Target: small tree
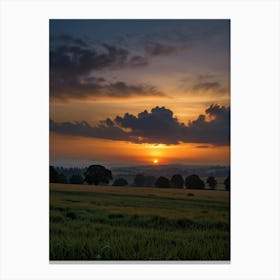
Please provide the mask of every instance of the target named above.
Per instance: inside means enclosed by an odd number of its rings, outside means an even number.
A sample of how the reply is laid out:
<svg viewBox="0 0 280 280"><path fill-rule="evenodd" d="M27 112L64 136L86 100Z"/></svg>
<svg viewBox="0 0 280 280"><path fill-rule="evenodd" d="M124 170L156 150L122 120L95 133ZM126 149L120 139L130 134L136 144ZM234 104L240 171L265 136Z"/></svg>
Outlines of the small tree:
<svg viewBox="0 0 280 280"><path fill-rule="evenodd" d="M92 165L88 167L85 173L84 172L85 177L84 181L85 181L90 185L94 184L97 185L100 183L103 183L108 184L111 179L112 181L112 175L111 171L105 168L104 166L100 165Z"/></svg>
<svg viewBox="0 0 280 280"><path fill-rule="evenodd" d="M58 173L54 167L55 166L50 166L49 169L49 177L50 183L67 183L67 180L64 174L62 173Z"/></svg>
<svg viewBox="0 0 280 280"><path fill-rule="evenodd" d="M78 174L73 174L70 179L70 183L73 184L83 184L84 180L82 176Z"/></svg>
<svg viewBox="0 0 280 280"><path fill-rule="evenodd" d="M128 184L127 180L126 180L123 178L118 178L120 179L116 179L113 183L112 185L115 186L127 186Z"/></svg>
<svg viewBox="0 0 280 280"><path fill-rule="evenodd" d="M182 176L180 174L176 174L172 176L170 183L171 187L179 188L183 188L184 184L184 180Z"/></svg>
<svg viewBox="0 0 280 280"><path fill-rule="evenodd" d="M156 180L155 185L155 187L166 188L170 187L169 179L165 177L161 176Z"/></svg>
<svg viewBox="0 0 280 280"><path fill-rule="evenodd" d="M229 191L230 189L230 175L228 175L228 177L224 180L225 190Z"/></svg>
<svg viewBox="0 0 280 280"><path fill-rule="evenodd" d="M211 176L207 178L207 181L206 181L210 188L213 189L216 187L217 183L216 179L212 176Z"/></svg>
<svg viewBox="0 0 280 280"><path fill-rule="evenodd" d="M205 185L203 181L200 179L198 175L192 174L194 175L190 175L186 177L185 182L185 186L190 189L204 189Z"/></svg>

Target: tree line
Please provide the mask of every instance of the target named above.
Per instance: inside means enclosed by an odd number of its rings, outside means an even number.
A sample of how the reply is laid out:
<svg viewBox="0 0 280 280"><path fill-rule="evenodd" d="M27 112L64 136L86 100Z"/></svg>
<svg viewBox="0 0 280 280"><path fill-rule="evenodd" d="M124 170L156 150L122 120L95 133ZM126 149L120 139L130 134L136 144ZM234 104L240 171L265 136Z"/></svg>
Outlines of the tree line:
<svg viewBox="0 0 280 280"><path fill-rule="evenodd" d="M178 188L201 189L205 189L206 187L205 183L198 175L194 174L188 176L184 179L181 174L175 174L169 179L163 176L157 178L151 175L137 174L134 179L133 186L140 187L147 187L170 188ZM82 184L86 183L90 185L109 184L110 181L113 180L112 172L108 169L101 165L90 165L84 173L84 177L79 174L73 174L68 181L63 173L59 173L53 166L50 166L49 177L50 175L50 183L63 183L78 184ZM209 189L215 190L218 183L214 176L209 176L206 181ZM123 178L118 178L113 181L112 186L128 186L127 180ZM230 190L230 175L228 175L223 182L226 190Z"/></svg>

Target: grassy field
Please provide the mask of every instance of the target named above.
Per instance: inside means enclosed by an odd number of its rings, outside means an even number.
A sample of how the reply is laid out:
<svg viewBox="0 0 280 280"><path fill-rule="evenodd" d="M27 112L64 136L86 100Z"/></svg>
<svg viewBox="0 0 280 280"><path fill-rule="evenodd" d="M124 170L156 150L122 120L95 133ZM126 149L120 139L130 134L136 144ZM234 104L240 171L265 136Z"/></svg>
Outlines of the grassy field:
<svg viewBox="0 0 280 280"><path fill-rule="evenodd" d="M229 192L223 191L172 189L97 186L58 184L50 184L50 260L230 260L229 197Z"/></svg>

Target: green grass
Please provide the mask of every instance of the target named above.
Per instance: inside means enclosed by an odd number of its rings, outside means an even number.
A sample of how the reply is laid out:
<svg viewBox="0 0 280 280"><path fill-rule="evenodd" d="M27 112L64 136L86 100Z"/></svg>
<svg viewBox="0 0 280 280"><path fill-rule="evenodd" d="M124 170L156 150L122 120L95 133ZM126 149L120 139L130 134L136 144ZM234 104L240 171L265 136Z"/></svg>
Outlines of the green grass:
<svg viewBox="0 0 280 280"><path fill-rule="evenodd" d="M230 260L229 197L229 193L222 191L200 190L168 189L96 186L51 184L50 189L50 260L57 260L226 260Z"/></svg>

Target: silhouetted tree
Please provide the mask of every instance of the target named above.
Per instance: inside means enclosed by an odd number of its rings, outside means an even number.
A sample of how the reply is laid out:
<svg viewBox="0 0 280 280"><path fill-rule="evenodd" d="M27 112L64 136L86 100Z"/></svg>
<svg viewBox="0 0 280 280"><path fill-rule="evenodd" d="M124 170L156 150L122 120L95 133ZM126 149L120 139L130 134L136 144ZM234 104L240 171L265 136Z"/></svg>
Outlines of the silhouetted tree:
<svg viewBox="0 0 280 280"><path fill-rule="evenodd" d="M70 181L71 184L83 184L84 181L82 176L78 174L75 174L71 176Z"/></svg>
<svg viewBox="0 0 280 280"><path fill-rule="evenodd" d="M230 189L230 175L228 175L228 177L224 180L225 190L229 191Z"/></svg>
<svg viewBox="0 0 280 280"><path fill-rule="evenodd" d="M128 184L128 182L123 178L118 178L120 179L116 179L112 185L115 186L127 186Z"/></svg>
<svg viewBox="0 0 280 280"><path fill-rule="evenodd" d="M58 174L54 167L55 166L49 166L49 177L50 183L55 183L58 177Z"/></svg>
<svg viewBox="0 0 280 280"><path fill-rule="evenodd" d="M216 187L217 183L216 179L212 176L211 176L207 178L207 181L206 181L210 188L213 189Z"/></svg>
<svg viewBox="0 0 280 280"><path fill-rule="evenodd" d="M180 174L176 174L174 175L173 175L171 179L170 184L172 187L181 188L183 188L184 184L184 180L182 176Z"/></svg>
<svg viewBox="0 0 280 280"><path fill-rule="evenodd" d="M108 184L111 179L112 181L112 175L111 171L105 168L104 166L100 165L92 165L88 167L85 173L84 172L85 177L84 181L85 181L90 185L94 184L97 185L100 183L103 183Z"/></svg>
<svg viewBox="0 0 280 280"><path fill-rule="evenodd" d="M145 176L142 174L137 174L134 179L134 185L140 187L145 185Z"/></svg>
<svg viewBox="0 0 280 280"><path fill-rule="evenodd" d="M192 174L194 175L190 175L186 177L185 182L185 186L190 189L203 189L205 186L204 182L200 179L198 175Z"/></svg>
<svg viewBox="0 0 280 280"><path fill-rule="evenodd" d="M49 169L49 177L50 183L67 183L67 180L63 173L58 173L54 167L52 166L50 166Z"/></svg>
<svg viewBox="0 0 280 280"><path fill-rule="evenodd" d="M155 187L167 188L170 187L169 179L165 177L161 176L156 180L155 185Z"/></svg>

